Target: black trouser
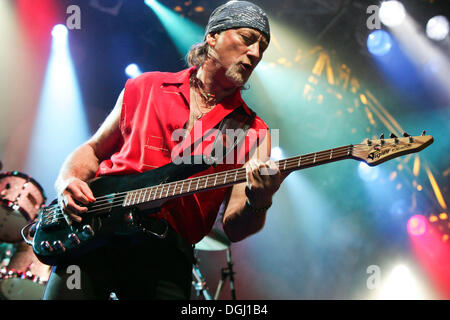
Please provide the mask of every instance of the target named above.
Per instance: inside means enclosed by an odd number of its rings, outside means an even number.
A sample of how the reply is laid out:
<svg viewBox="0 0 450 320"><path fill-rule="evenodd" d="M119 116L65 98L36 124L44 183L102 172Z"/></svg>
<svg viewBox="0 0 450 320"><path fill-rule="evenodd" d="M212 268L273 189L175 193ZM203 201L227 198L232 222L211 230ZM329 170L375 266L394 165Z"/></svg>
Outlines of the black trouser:
<svg viewBox="0 0 450 320"><path fill-rule="evenodd" d="M46 287L43 300L64 299L74 299L105 300L110 297L110 293L114 292L119 300L140 299L164 300L169 299L185 300L190 298L192 281L192 248L186 244L180 245L181 238L170 227L168 237L164 239L159 239L153 236L139 234L133 237L117 236L106 246L91 252L68 264L54 267ZM80 289L76 288L77 283L74 279L75 271L74 267L69 268L70 265L78 266L80 273Z"/></svg>

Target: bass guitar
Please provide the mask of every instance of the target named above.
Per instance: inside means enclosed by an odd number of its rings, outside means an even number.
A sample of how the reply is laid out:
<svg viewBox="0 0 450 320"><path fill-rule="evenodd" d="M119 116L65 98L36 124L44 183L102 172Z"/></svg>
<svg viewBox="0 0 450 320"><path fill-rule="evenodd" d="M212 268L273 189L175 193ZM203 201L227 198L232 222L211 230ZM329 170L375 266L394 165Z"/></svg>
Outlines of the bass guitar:
<svg viewBox="0 0 450 320"><path fill-rule="evenodd" d="M148 215L149 211L158 212L162 204L171 199L207 190L229 186L246 181L246 171L244 167L201 176L191 177L207 169L210 165L194 157L181 164L170 163L166 165L140 174L120 176L102 176L88 183L97 201L87 205L88 210L82 217L82 222L71 222L56 200L46 207L42 208L30 232L31 242L24 234L24 230L32 225L26 226L22 231L22 235L27 243L31 245L36 256L43 264L54 265L69 261L105 244L115 234L131 234L137 232L147 232L159 237L165 237L164 231L158 234L145 230L141 223L141 211ZM276 162L281 172L285 173L346 159L353 159L365 162L372 167L386 161L406 154L420 151L433 142L433 137L424 133L420 136L410 136L406 134L399 138L393 135L385 140L383 135L377 140L365 139L361 144L349 145L281 160Z"/></svg>

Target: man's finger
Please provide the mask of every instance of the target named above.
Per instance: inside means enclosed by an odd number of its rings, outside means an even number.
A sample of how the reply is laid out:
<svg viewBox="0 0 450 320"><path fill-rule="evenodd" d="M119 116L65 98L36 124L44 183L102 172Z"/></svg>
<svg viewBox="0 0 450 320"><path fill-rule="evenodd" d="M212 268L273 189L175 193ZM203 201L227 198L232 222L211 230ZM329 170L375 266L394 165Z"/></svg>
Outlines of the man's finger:
<svg viewBox="0 0 450 320"><path fill-rule="evenodd" d="M80 222L82 221L82 217L79 217L81 216L75 214L70 211L66 211L66 212L70 219L76 221L76 222Z"/></svg>
<svg viewBox="0 0 450 320"><path fill-rule="evenodd" d="M91 202L96 201L96 200L92 192L92 191L86 183L85 183L81 185L81 190L88 199Z"/></svg>

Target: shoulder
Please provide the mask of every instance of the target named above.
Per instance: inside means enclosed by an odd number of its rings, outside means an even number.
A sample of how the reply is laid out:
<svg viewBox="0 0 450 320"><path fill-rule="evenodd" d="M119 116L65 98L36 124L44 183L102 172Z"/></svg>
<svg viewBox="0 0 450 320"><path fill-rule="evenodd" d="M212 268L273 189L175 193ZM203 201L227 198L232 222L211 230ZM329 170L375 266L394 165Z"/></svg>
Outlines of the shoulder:
<svg viewBox="0 0 450 320"><path fill-rule="evenodd" d="M136 78L128 79L126 83L126 87L135 86L139 87L144 86L151 86L155 84L156 83L161 83L163 82L165 78L169 77L172 73L156 71L151 71L153 72L147 72L143 73L137 77Z"/></svg>
<svg viewBox="0 0 450 320"><path fill-rule="evenodd" d="M160 85L167 84L181 84L185 82L189 75L192 68L188 68L177 72L167 72L155 71L147 72L143 73L137 77L129 80L127 82L128 85L132 85L142 87L149 87L157 85L162 86Z"/></svg>

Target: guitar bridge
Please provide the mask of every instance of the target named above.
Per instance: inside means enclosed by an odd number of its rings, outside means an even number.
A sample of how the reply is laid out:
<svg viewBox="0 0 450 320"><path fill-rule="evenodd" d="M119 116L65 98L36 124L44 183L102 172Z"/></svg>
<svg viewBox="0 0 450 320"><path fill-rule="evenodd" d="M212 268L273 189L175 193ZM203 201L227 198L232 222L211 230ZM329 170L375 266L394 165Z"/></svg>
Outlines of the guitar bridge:
<svg viewBox="0 0 450 320"><path fill-rule="evenodd" d="M67 219L65 214L62 209L58 206L54 206L50 206L50 207L44 209L39 220L40 226L44 231L48 231L53 230L60 229L66 226L67 224Z"/></svg>

